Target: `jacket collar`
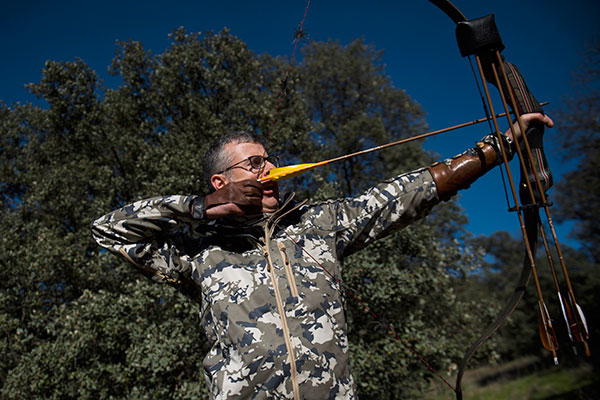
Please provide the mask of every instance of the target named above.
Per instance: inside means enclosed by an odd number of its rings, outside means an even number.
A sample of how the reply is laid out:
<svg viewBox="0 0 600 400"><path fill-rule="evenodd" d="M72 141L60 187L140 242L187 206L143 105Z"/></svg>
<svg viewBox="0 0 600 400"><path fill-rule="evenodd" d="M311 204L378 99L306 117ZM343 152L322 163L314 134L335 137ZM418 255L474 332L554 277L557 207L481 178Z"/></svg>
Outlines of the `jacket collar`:
<svg viewBox="0 0 600 400"><path fill-rule="evenodd" d="M209 230L212 230L219 234L229 236L244 236L249 235L258 238L263 236L265 226L268 222L275 221L288 216L296 209L302 206L306 201L299 202L294 199L295 193L291 192L285 194L280 201L280 206L274 213L264 213L260 215L253 215L241 217L225 217L209 222Z"/></svg>

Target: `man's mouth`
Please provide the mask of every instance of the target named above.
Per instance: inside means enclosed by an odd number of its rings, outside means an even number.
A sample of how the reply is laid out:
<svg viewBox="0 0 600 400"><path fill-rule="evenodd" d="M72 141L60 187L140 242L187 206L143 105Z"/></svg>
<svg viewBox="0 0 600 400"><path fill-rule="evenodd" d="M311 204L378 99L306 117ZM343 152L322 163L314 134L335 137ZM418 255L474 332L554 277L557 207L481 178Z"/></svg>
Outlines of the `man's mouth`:
<svg viewBox="0 0 600 400"><path fill-rule="evenodd" d="M272 196L276 193L277 187L275 183L268 182L263 185L263 195L270 196Z"/></svg>

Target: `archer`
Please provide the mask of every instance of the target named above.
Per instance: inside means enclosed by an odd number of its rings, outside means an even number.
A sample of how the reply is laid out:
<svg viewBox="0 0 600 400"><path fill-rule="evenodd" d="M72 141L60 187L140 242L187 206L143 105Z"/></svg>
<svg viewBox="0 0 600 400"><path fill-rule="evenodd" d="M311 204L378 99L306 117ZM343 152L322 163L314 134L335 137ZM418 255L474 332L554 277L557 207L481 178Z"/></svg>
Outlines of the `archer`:
<svg viewBox="0 0 600 400"><path fill-rule="evenodd" d="M278 164L255 136L241 131L226 135L211 146L205 156L203 166L210 193L205 196L162 196L136 202L97 219L92 226L93 236L101 246L124 257L155 281L173 285L200 302L202 326L213 347L204 359L204 371L214 399L267 397L302 398L356 398L354 384L349 365L347 329L340 290L328 274L340 276L344 257L428 214L435 205L451 197L501 162L499 140L508 150L516 147L510 129L500 139L492 135L485 136L476 146L451 159L386 180L357 197L332 200L315 204L295 201L293 194L280 196L277 182L268 179L269 174ZM541 113L523 115L524 128L535 122L552 127L553 121ZM518 141L522 132L518 125L513 128Z"/></svg>

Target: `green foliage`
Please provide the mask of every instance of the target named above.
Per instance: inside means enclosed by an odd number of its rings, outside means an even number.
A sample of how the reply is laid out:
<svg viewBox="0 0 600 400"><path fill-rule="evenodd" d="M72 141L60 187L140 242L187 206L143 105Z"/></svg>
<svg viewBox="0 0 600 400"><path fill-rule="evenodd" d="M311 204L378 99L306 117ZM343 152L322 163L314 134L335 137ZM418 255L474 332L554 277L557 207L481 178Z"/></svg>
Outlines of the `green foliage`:
<svg viewBox="0 0 600 400"><path fill-rule="evenodd" d="M437 226L417 222L392 237L378 241L349 259L345 280L348 286L357 288L358 295L371 312L365 309L358 301L348 300L353 363L359 366L356 378L363 398L381 399L410 397L411 390L422 390L426 388L430 379L437 379L402 342L403 341L434 367L445 378L449 380L468 345L475 340L478 326L498 312L496 308L477 298L462 301L457 292L463 290L464 282L453 278L449 272L460 269L465 273L474 269L480 261L480 257L457 245L445 245L438 238ZM486 343L480 354L489 354L489 349L494 346L493 341ZM373 319L371 311L378 316Z"/></svg>
<svg viewBox="0 0 600 400"><path fill-rule="evenodd" d="M312 152L312 160L316 161L356 152L367 148L423 133L426 127L421 109L403 90L395 88L385 74L381 59L382 53L359 39L344 47L335 42L312 43L303 49L304 58L300 74L300 91L306 104L306 113L313 122L312 129L318 140ZM357 158L352 158L319 170L312 176L332 179L337 183L339 192L344 195L351 195L371 186L374 181L422 166L431 161L418 144L414 142L401 148L373 153Z"/></svg>
<svg viewBox="0 0 600 400"><path fill-rule="evenodd" d="M183 393L188 397L194 395L206 395L203 387L195 382L201 369L202 353L208 349L192 317L194 306L166 288L144 282L133 281L124 285L123 293L85 290L75 303L59 305L48 312L49 323L43 328L47 339L27 353L7 377L2 392L4 398L134 398L163 399ZM16 334L17 341L35 334L21 328Z"/></svg>
<svg viewBox="0 0 600 400"><path fill-rule="evenodd" d="M93 219L136 199L164 194L203 194L200 159L209 142L226 131L245 129L263 135L271 152L280 154L287 160L317 161L418 133L426 128L420 108L401 90L394 88L385 76L379 52L359 40L344 47L334 42L307 45L303 63L291 69L284 87L282 79L288 68L285 61L255 54L229 32L192 34L180 29L172 33L170 47L156 56L135 41L119 43L109 71L122 80L117 88L106 88L84 61L46 62L41 81L28 88L47 103L47 108L16 104L10 107L0 103L0 231L0 393L3 398L54 398L69 399L140 398L144 399L195 398L207 396L201 364L207 345L194 310L197 306L171 288L154 285L138 276L131 266L101 250L91 241L89 226ZM382 241L347 260L345 281L375 312L443 374L452 369L483 319L496 309L480 297L466 300L459 295L482 255L465 246L464 218L453 203L442 206L427 220ZM382 326L349 297L348 310L354 371L361 398L400 398L408 396L407 387L421 388L432 375ZM418 143L336 165L289 183L303 195L317 199L356 193L380 179L430 162Z"/></svg>
<svg viewBox="0 0 600 400"><path fill-rule="evenodd" d="M597 223L600 219L600 178L597 172L600 167L600 42L596 42L590 49L586 63L578 75L576 80L578 93L571 98L566 100L562 109L558 112L557 125L557 130L560 135L561 155L567 159L576 160L577 164L576 168L563 176L557 186L557 193L556 197L558 205L557 216L559 221L570 220L575 220L573 236L581 242L587 252L596 262L600 262L600 231Z"/></svg>

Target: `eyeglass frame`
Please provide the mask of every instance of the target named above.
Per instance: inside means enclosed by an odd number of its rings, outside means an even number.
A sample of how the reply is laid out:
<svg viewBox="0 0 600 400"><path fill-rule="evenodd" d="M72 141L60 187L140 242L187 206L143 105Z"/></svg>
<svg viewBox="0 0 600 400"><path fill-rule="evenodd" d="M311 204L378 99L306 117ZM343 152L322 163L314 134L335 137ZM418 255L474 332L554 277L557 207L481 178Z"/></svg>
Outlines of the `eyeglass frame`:
<svg viewBox="0 0 600 400"><path fill-rule="evenodd" d="M279 157L275 155L262 156L260 155L252 155L232 165L221 171L215 174L222 174L234 168L241 168L248 171L253 172L254 170L259 171L263 170L265 166L267 161L271 163L277 167L279 167ZM260 167L253 167L251 159L256 157L260 157L262 159ZM247 161L249 164L249 169L238 165Z"/></svg>

